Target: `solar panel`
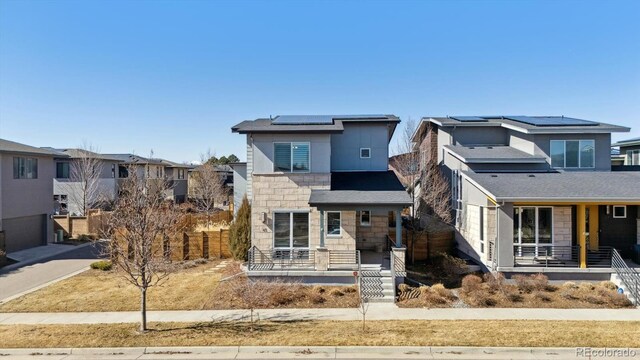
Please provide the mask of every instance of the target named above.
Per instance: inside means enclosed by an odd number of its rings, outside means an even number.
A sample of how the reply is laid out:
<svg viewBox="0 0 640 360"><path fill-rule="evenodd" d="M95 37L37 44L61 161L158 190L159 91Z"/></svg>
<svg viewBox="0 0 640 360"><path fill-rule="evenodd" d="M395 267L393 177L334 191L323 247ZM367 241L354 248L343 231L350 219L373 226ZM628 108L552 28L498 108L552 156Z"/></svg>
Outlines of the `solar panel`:
<svg viewBox="0 0 640 360"><path fill-rule="evenodd" d="M463 122L485 122L488 120L486 119L481 117L475 116L452 116L449 118Z"/></svg>
<svg viewBox="0 0 640 360"><path fill-rule="evenodd" d="M524 116L509 116L505 119L513 120L518 122L525 123L531 125L544 127L545 126L595 126L599 124L597 122L561 116L542 116L538 117Z"/></svg>
<svg viewBox="0 0 640 360"><path fill-rule="evenodd" d="M333 117L329 115L280 115L275 118L272 122L272 124L290 125L305 124L303 125L314 124L318 124L329 125L333 124Z"/></svg>

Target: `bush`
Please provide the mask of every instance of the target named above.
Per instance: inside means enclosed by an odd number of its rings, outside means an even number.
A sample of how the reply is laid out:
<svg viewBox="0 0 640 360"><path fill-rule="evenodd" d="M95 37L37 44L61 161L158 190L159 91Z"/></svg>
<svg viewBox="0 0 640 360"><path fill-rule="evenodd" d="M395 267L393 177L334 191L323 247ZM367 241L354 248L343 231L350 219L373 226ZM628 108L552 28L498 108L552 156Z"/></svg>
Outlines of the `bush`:
<svg viewBox="0 0 640 360"><path fill-rule="evenodd" d="M407 284L403 283L398 285L398 289L400 293L404 293L409 291L413 288Z"/></svg>
<svg viewBox="0 0 640 360"><path fill-rule="evenodd" d="M465 293L470 293L478 291L481 288L482 284L482 278L476 275L471 274L466 276L462 279L462 283L461 290Z"/></svg>
<svg viewBox="0 0 640 360"><path fill-rule="evenodd" d="M600 296L594 295L587 295L584 299L586 302L597 305L601 305L605 303L605 302Z"/></svg>
<svg viewBox="0 0 640 360"><path fill-rule="evenodd" d="M468 272L468 266L465 260L445 253L441 253L432 258L432 266L435 272L439 273L442 277L449 278L455 277L461 274Z"/></svg>
<svg viewBox="0 0 640 360"><path fill-rule="evenodd" d="M616 292L617 293L610 293L609 298L609 302L616 307L629 307L633 305L633 303L628 299L626 295L622 294L620 294Z"/></svg>
<svg viewBox="0 0 640 360"><path fill-rule="evenodd" d="M503 292L504 290L504 286L505 278L503 274L498 272L495 276L491 273L485 273L483 276L484 281L487 285L490 291L495 293L496 292Z"/></svg>
<svg viewBox="0 0 640 360"><path fill-rule="evenodd" d="M342 289L343 293L347 294L350 293L355 293L357 290L355 286L347 286Z"/></svg>
<svg viewBox="0 0 640 360"><path fill-rule="evenodd" d="M317 304L321 304L325 302L326 300L323 296L317 293L313 293L310 298L312 303Z"/></svg>
<svg viewBox="0 0 640 360"><path fill-rule="evenodd" d="M229 229L229 247L234 259L247 261L248 253L251 245L251 207L245 194L236 217Z"/></svg>
<svg viewBox="0 0 640 360"><path fill-rule="evenodd" d="M505 297L511 302L522 302L524 299L522 295L518 293L510 293Z"/></svg>
<svg viewBox="0 0 640 360"><path fill-rule="evenodd" d="M535 298L543 302L549 302L552 300L550 296L545 293L541 291L537 291L534 295Z"/></svg>
<svg viewBox="0 0 640 360"><path fill-rule="evenodd" d="M318 285L313 287L313 292L318 294L322 294L326 292L326 289L322 286Z"/></svg>
<svg viewBox="0 0 640 360"><path fill-rule="evenodd" d="M442 298L448 300L446 301L454 300L456 297L450 289L446 289L443 284L438 283L431 286L431 291L436 294Z"/></svg>
<svg viewBox="0 0 640 360"><path fill-rule="evenodd" d="M550 288L549 283L548 277L545 275L538 273L540 274L535 274L530 276L531 278L531 282L534 289L540 291L544 291Z"/></svg>
<svg viewBox="0 0 640 360"><path fill-rule="evenodd" d="M610 290L617 291L618 288L617 285L610 281L603 281L598 284L599 287Z"/></svg>
<svg viewBox="0 0 640 360"><path fill-rule="evenodd" d="M338 297L339 296L344 296L344 294L342 290L337 288L335 288L330 291L330 295Z"/></svg>
<svg viewBox="0 0 640 360"><path fill-rule="evenodd" d="M93 269L105 271L109 271L112 269L112 265L111 261L103 260L99 261L97 261L90 264L90 267Z"/></svg>
<svg viewBox="0 0 640 360"><path fill-rule="evenodd" d="M490 296L490 295L483 292L478 292L473 294L473 296L469 299L471 303L472 304L476 306L485 307L492 307L496 305L497 304L497 300Z"/></svg>

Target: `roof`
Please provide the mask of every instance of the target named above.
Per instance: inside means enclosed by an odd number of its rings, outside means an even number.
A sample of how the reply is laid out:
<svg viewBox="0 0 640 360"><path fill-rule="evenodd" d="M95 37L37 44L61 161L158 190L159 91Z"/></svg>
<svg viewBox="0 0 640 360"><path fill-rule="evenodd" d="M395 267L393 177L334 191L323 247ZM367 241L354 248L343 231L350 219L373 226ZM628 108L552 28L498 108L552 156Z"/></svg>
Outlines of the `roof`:
<svg viewBox="0 0 640 360"><path fill-rule="evenodd" d="M65 149L58 149L46 147L45 149L56 152L58 157L67 157L72 159L74 158L93 157L98 159L114 161L122 161L121 159L115 158L110 156L82 149L75 148Z"/></svg>
<svg viewBox="0 0 640 360"><path fill-rule="evenodd" d="M465 163L546 163L546 158L543 156L533 155L506 145L485 146L487 145L477 146L445 145L444 148Z"/></svg>
<svg viewBox="0 0 640 360"><path fill-rule="evenodd" d="M102 154L111 158L117 159L124 162L128 164L147 164L164 165L168 165L164 161L166 160L160 159L147 158L132 154Z"/></svg>
<svg viewBox="0 0 640 360"><path fill-rule="evenodd" d="M378 122L398 124L400 120L396 115L279 115L274 118L260 118L253 120L247 120L235 125L231 128L234 133L246 134L251 133L288 133L292 132L315 133L341 133L344 129L344 123L357 122ZM390 132L390 139L393 132Z"/></svg>
<svg viewBox="0 0 640 360"><path fill-rule="evenodd" d="M412 201L393 171L385 171L383 172L332 172L331 177L331 190L312 190L309 201L310 206L325 205L411 205Z"/></svg>
<svg viewBox="0 0 640 360"><path fill-rule="evenodd" d="M502 127L529 134L584 133L598 133L629 132L631 128L600 122L573 118L562 116L534 116L512 115L492 115L486 116L457 116L435 117L428 117L422 118L423 122L431 122L443 127Z"/></svg>
<svg viewBox="0 0 640 360"><path fill-rule="evenodd" d="M31 146L24 144L11 141L10 140L0 139L0 152L13 153L28 154L33 155L52 156L56 156L57 154L56 152L46 149Z"/></svg>
<svg viewBox="0 0 640 360"><path fill-rule="evenodd" d="M630 146L640 145L640 137L637 138L634 138L630 139L622 140L612 144L611 146L613 147L615 146L616 147L623 146L621 147Z"/></svg>
<svg viewBox="0 0 640 360"><path fill-rule="evenodd" d="M233 170L231 166L229 165L214 165L214 169L218 172L232 172ZM191 168L189 171L194 172L199 172L201 168L204 165L198 165L200 166L192 167Z"/></svg>
<svg viewBox="0 0 640 360"><path fill-rule="evenodd" d="M546 202L588 202L592 201L611 202L640 202L640 186L630 186L640 183L640 172L580 171L551 172L543 173L476 173L472 171L462 171L463 176L497 202L521 202L525 201Z"/></svg>
<svg viewBox="0 0 640 360"><path fill-rule="evenodd" d="M152 159L155 160L159 160L165 165L169 167L182 168L189 168L189 169L193 168L193 166L188 164L178 163L169 160L163 159Z"/></svg>

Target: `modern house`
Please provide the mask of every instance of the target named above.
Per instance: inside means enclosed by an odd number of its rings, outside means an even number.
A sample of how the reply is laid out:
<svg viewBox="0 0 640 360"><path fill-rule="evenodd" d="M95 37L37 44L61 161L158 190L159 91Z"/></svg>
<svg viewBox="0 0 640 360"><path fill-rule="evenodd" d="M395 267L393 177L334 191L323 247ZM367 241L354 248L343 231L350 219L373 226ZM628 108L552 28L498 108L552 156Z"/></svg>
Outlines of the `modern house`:
<svg viewBox="0 0 640 360"><path fill-rule="evenodd" d="M633 256L635 244L640 244L640 173L611 171L611 133L630 131L625 127L561 116L453 116L423 118L413 138L421 154L422 163L437 162L450 180L458 250L492 270L512 274L522 272L543 272L555 277L572 276L608 279L615 261Z"/></svg>
<svg viewBox="0 0 640 360"><path fill-rule="evenodd" d="M188 173L192 167L191 165L177 163L167 160L162 159L162 161L165 165L164 171L165 177L170 183L171 188L168 195L175 203L183 203L187 200L188 190Z"/></svg>
<svg viewBox="0 0 640 360"><path fill-rule="evenodd" d="M228 208L229 204L229 194L233 192L233 168L229 165L214 165L213 170L219 177L219 179L222 183L223 187L227 192L220 197L220 199L216 199L221 208ZM191 167L188 172L188 198L195 201L199 196L198 183L196 179L199 175L201 170L201 166Z"/></svg>
<svg viewBox="0 0 640 360"><path fill-rule="evenodd" d="M119 167L123 160L82 149L58 149L46 148L56 153L55 162L56 169L53 187L54 213L61 214L84 215L84 203L88 204L91 208L113 202L117 197L118 191Z"/></svg>
<svg viewBox="0 0 640 360"><path fill-rule="evenodd" d="M36 246L45 245L53 240L53 223L51 219L53 207L53 180L55 173L54 158L56 154L48 150L0 139L0 234L0 241L4 236L4 246L0 243L0 249L10 253L16 251Z"/></svg>
<svg viewBox="0 0 640 360"><path fill-rule="evenodd" d="M398 220L403 208L411 205L411 199L394 173L388 170L389 143L400 120L394 115L283 115L273 118L264 118L242 122L232 127L232 132L246 135L247 163L234 165L234 177L246 179L246 194L252 205L251 233L252 245L249 256L249 276L290 276L313 282L354 282L354 271L362 270L361 275L370 274L385 283L385 291L394 292L390 280L404 271L404 249L400 241L391 243L389 232L389 213L393 212ZM236 182L235 202L239 203L244 195L240 190L243 186ZM401 226L397 226L392 236L401 241Z"/></svg>
<svg viewBox="0 0 640 360"><path fill-rule="evenodd" d="M640 138L626 139L628 140L619 141L611 145L614 151L617 150L615 155L612 152L612 170L617 171L640 171Z"/></svg>

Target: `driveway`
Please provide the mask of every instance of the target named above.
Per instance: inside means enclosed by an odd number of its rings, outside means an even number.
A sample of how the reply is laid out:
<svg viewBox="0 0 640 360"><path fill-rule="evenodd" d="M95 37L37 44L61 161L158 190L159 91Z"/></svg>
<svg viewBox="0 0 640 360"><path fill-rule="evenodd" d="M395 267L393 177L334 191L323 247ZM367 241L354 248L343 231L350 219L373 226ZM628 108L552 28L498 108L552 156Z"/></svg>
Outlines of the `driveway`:
<svg viewBox="0 0 640 360"><path fill-rule="evenodd" d="M92 245L90 245L41 260L36 263L8 271L0 269L0 303L4 300L27 291L38 288L52 281L60 279L87 268L93 262L99 258L99 251Z"/></svg>

